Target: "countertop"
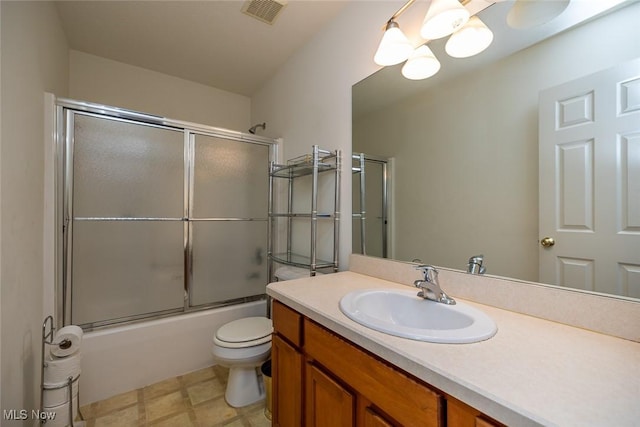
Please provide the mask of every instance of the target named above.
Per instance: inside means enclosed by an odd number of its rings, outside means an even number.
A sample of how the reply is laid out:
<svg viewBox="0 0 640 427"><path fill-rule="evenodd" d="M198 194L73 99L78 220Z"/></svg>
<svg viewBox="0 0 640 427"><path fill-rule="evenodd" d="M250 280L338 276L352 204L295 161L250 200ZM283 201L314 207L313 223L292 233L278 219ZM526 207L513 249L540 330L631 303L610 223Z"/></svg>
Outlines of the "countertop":
<svg viewBox="0 0 640 427"><path fill-rule="evenodd" d="M408 289L405 285L352 272L340 273L268 284L267 294L347 339L463 402L510 426L640 426L640 343L613 337L457 298L456 300L482 310L496 322L499 330L494 337L483 342L468 344L440 344L416 341L388 335L365 327L347 318L339 309L340 298L354 290L373 288L387 288ZM446 284L440 283L446 292Z"/></svg>

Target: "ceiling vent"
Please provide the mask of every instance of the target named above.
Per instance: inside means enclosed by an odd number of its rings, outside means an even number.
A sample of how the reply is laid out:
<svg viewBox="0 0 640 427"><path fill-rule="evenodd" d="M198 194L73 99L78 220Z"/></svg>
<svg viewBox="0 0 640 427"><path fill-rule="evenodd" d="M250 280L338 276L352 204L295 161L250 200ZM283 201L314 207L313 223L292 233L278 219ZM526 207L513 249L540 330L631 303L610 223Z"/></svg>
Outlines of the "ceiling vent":
<svg viewBox="0 0 640 427"><path fill-rule="evenodd" d="M267 24L273 24L276 19L287 4L285 0L248 0L243 4L242 12Z"/></svg>

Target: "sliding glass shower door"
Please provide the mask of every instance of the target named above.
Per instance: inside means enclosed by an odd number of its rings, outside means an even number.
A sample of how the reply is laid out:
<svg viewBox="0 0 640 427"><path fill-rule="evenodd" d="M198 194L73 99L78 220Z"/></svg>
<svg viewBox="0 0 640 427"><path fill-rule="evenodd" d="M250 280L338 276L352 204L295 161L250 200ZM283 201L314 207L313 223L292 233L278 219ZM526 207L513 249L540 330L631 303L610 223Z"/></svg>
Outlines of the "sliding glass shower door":
<svg viewBox="0 0 640 427"><path fill-rule="evenodd" d="M191 287L190 304L194 306L208 304L217 300L230 300L264 293L267 280L267 231L268 171L269 147L262 145L249 144L209 136L193 135L193 151L194 163L192 180L193 188L191 195L190 239L192 243Z"/></svg>
<svg viewBox="0 0 640 427"><path fill-rule="evenodd" d="M179 131L109 118L78 114L73 114L72 174L69 179L73 184L70 195L73 205L71 274L72 292L72 323L77 324L90 324L182 308L184 304L183 232L184 164L184 134Z"/></svg>
<svg viewBox="0 0 640 427"><path fill-rule="evenodd" d="M267 282L267 223L268 167L273 144L253 143L202 131L86 112L64 109L61 113L65 119L64 204L64 262L63 308L65 321L88 328L188 311L199 308L236 302L262 296Z"/></svg>

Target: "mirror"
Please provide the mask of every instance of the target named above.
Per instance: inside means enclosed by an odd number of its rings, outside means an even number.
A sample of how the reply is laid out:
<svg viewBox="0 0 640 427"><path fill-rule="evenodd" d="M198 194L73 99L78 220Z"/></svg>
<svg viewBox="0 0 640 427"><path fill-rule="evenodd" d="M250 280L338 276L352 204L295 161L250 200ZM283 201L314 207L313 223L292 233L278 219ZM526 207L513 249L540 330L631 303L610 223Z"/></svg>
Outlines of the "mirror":
<svg viewBox="0 0 640 427"><path fill-rule="evenodd" d="M466 271L469 257L483 253L487 274L538 282L541 247L538 231L539 216L538 159L538 96L541 91L640 57L640 32L635 20L640 14L640 3L634 1L623 3L580 24L547 24L528 30L512 30L505 23L512 2L497 3L480 13L480 17L494 32L494 45L475 57L453 60L444 53L445 38L428 44L443 65L436 76L422 81L408 81L401 76L401 65L385 68L353 86L353 152L390 159L389 257L406 261L417 259L430 264ZM640 236L636 236L631 290L625 296L640 298ZM575 3L587 4L573 1L563 14L570 14Z"/></svg>

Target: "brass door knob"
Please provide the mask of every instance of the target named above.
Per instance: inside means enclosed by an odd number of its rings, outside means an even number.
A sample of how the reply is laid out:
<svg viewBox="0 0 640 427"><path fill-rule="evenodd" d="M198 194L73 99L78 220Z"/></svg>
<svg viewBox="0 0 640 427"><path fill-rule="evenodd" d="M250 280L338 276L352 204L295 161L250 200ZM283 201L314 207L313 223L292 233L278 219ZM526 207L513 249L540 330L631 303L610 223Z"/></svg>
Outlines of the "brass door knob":
<svg viewBox="0 0 640 427"><path fill-rule="evenodd" d="M544 237L540 242L543 247L550 247L554 245L555 244L555 240L553 238L549 237Z"/></svg>

